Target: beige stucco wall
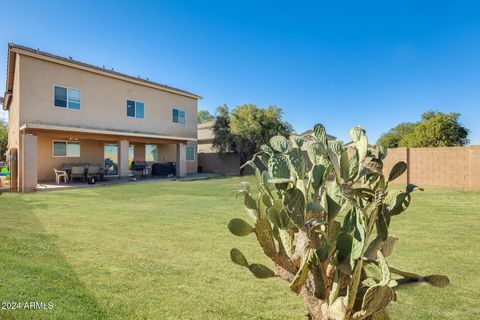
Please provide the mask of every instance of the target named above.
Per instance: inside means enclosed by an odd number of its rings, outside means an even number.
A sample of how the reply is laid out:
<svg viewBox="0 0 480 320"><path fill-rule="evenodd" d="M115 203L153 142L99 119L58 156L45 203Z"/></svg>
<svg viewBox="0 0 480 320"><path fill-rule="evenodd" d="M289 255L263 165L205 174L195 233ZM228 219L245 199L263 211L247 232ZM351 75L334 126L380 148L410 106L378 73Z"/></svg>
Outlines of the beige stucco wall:
<svg viewBox="0 0 480 320"><path fill-rule="evenodd" d="M175 162L176 160L176 145L170 144L166 144L164 145L159 145L158 151L159 155L158 160L159 158L159 162ZM188 142L188 146L192 146L195 147L195 160L193 161L187 161L187 173L196 173L198 169L198 158L196 144L195 142Z"/></svg>
<svg viewBox="0 0 480 320"><path fill-rule="evenodd" d="M196 173L198 170L198 152L197 143L195 142L189 141L187 146L191 146L195 147L195 157L194 161L187 161L187 173Z"/></svg>
<svg viewBox="0 0 480 320"><path fill-rule="evenodd" d="M19 133L19 115L20 95L16 94L12 94L12 101L8 113L8 142L7 149L16 149L17 154L16 169L17 167L16 173L17 171L16 177L11 177L12 188L17 190L22 181L23 177L23 167L22 160L21 143ZM20 84L20 60L18 56L15 62L15 67L13 87L14 92L19 92Z"/></svg>
<svg viewBox="0 0 480 320"><path fill-rule="evenodd" d="M25 135L22 135L21 143L24 147L21 153L22 164L22 168L24 168L23 177L21 183L21 191L34 191L37 185L38 178L37 175L37 168L38 164L37 157L38 137L34 135L29 134Z"/></svg>
<svg viewBox="0 0 480 320"><path fill-rule="evenodd" d="M38 123L56 125L118 130L123 131L150 133L172 136L197 138L197 100L192 98L93 73L27 56L21 55L20 64L20 75L21 107L19 121L20 126L26 123ZM81 110L76 110L54 107L53 89L54 85L69 87L81 90ZM144 119L129 118L126 114L126 99L144 102ZM172 110L173 106L186 110L186 125L172 123Z"/></svg>
<svg viewBox="0 0 480 320"><path fill-rule="evenodd" d="M159 145L158 148L158 161L161 162L175 162L176 160L176 145Z"/></svg>
<svg viewBox="0 0 480 320"><path fill-rule="evenodd" d="M12 97L12 101L9 109L8 116L8 148L18 148L20 143L19 130L19 115L20 95L15 93ZM13 87L13 92L19 92L20 84L20 60L18 56L15 65L15 69Z"/></svg>

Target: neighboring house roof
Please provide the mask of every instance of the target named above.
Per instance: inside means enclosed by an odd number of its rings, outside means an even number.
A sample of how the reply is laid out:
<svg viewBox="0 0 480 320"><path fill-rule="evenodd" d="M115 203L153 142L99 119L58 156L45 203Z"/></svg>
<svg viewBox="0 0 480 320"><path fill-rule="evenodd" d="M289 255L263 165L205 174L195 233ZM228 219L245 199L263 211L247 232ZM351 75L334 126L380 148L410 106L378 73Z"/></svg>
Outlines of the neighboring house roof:
<svg viewBox="0 0 480 320"><path fill-rule="evenodd" d="M202 97L187 91L141 78L132 76L112 70L78 61L71 58L67 58L24 46L11 43L8 44L7 73L7 76L5 98L6 102L3 107L7 111L13 88L13 82L15 62L15 54L11 53L18 53L30 56L44 60L96 73L134 83L185 96L195 99L201 99Z"/></svg>
<svg viewBox="0 0 480 320"><path fill-rule="evenodd" d="M199 143L204 142L209 142L213 141L214 137L213 127L214 125L214 121L210 121L204 123L198 124L197 136Z"/></svg>

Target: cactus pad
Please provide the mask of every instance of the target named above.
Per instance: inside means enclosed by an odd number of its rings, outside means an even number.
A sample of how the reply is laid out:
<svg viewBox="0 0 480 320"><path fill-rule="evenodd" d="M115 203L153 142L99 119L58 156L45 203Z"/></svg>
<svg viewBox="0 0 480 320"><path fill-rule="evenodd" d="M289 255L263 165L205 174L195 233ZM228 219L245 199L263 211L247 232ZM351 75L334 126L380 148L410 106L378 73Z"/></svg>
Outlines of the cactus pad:
<svg viewBox="0 0 480 320"><path fill-rule="evenodd" d="M290 140L293 146L297 148L301 148L303 146L304 140L303 138L298 136L292 135L290 136Z"/></svg>
<svg viewBox="0 0 480 320"><path fill-rule="evenodd" d="M290 172L288 158L283 154L275 154L270 157L268 164L268 171L271 177L269 181L271 183L284 183L290 181Z"/></svg>
<svg viewBox="0 0 480 320"><path fill-rule="evenodd" d="M237 236L245 236L251 234L254 230L254 228L248 224L248 223L243 220L238 218L234 218L229 222L228 227L231 233Z"/></svg>
<svg viewBox="0 0 480 320"><path fill-rule="evenodd" d="M363 299L362 305L360 313L363 317L366 317L382 310L394 299L395 295L394 291L387 285L376 285L371 287L367 290Z"/></svg>
<svg viewBox="0 0 480 320"><path fill-rule="evenodd" d="M284 199L283 203L285 207L285 211L292 220L296 226L302 229L304 228L305 199L303 192L296 188L293 189L289 189L285 192Z"/></svg>
<svg viewBox="0 0 480 320"><path fill-rule="evenodd" d="M288 151L287 156L289 160L291 166L295 171L297 174L298 178L303 179L305 175L305 163L302 153L301 155L301 150L297 148L295 148Z"/></svg>
<svg viewBox="0 0 480 320"><path fill-rule="evenodd" d="M327 135L325 127L321 124L318 124L314 125L314 134L317 140L323 143L326 143L327 141Z"/></svg>
<svg viewBox="0 0 480 320"><path fill-rule="evenodd" d="M392 181L396 179L404 173L407 169L407 165L405 162L401 161L397 163L396 163L392 169L391 170L388 179L388 181Z"/></svg>
<svg viewBox="0 0 480 320"><path fill-rule="evenodd" d="M278 135L277 136L273 136L270 140L270 144L273 149L279 152L285 153L289 148L288 141L284 136Z"/></svg>
<svg viewBox="0 0 480 320"><path fill-rule="evenodd" d="M354 127L349 130L349 134L353 142L355 142L359 141L361 136L365 134L365 130L360 126L356 126L358 127Z"/></svg>

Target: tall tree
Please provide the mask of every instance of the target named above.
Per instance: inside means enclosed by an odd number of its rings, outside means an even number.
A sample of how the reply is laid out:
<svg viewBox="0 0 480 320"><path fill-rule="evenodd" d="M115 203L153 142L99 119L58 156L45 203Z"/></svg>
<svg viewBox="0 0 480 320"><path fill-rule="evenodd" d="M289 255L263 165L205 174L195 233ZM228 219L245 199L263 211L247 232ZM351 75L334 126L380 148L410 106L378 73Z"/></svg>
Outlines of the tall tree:
<svg viewBox="0 0 480 320"><path fill-rule="evenodd" d="M454 146L462 146L468 143L468 129L461 125L459 121L460 114L453 112L447 114L436 111L428 111L423 113L420 121L415 123L401 123L384 134L378 139L377 143L389 148L404 147L431 147Z"/></svg>
<svg viewBox="0 0 480 320"><path fill-rule="evenodd" d="M233 136L231 132L230 125L230 112L228 106L224 104L224 105L218 107L216 111L216 115L214 124L213 128L214 134L214 138L213 145L215 149L221 153L231 152L235 152L235 146Z"/></svg>
<svg viewBox="0 0 480 320"><path fill-rule="evenodd" d="M197 120L199 124L207 122L214 120L214 117L209 111L205 110L199 110L197 116Z"/></svg>
<svg viewBox="0 0 480 320"><path fill-rule="evenodd" d="M6 123L4 120L0 119L0 160L5 160L5 153L7 149L8 139L8 128Z"/></svg>
<svg viewBox="0 0 480 320"><path fill-rule="evenodd" d="M460 114L454 112L446 114L439 112L430 111L422 114L422 121L417 125L415 127L413 131L404 136L400 142L399 146L404 147L442 147L463 146L468 144L468 129L463 126L459 123Z"/></svg>
<svg viewBox="0 0 480 320"><path fill-rule="evenodd" d="M213 145L219 152L235 152L239 154L242 164L252 157L252 155L259 151L260 146L267 143L272 136L277 135L289 136L293 129L290 124L282 119L282 109L275 106L270 106L266 108L261 108L254 104L243 104L235 108L230 112L226 104L217 109L217 114L213 130L215 135ZM241 174L244 174L242 169Z"/></svg>
<svg viewBox="0 0 480 320"><path fill-rule="evenodd" d="M405 122L407 123L401 123L388 131L388 132L382 134L376 143L387 148L397 148L399 145L401 140L408 134L412 132L417 124L415 123L411 123Z"/></svg>

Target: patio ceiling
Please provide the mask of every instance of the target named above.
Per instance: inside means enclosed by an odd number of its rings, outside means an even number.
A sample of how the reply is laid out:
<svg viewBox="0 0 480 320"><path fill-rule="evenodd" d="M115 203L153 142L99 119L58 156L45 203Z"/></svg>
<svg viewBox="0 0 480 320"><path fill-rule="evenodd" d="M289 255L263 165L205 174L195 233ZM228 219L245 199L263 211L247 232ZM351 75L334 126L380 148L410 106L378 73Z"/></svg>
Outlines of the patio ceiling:
<svg viewBox="0 0 480 320"><path fill-rule="evenodd" d="M127 140L130 142L145 143L168 144L186 144L190 141L196 141L196 139L181 137L167 136L154 134L144 133L130 132L107 130L87 128L72 127L40 124L26 124L21 127L19 131L31 134L40 134L58 139L85 140L95 140L116 142L122 140Z"/></svg>

